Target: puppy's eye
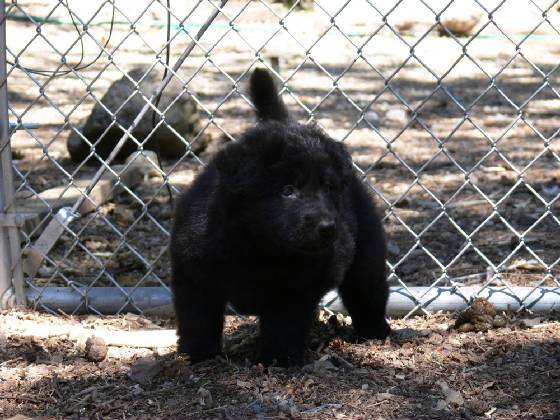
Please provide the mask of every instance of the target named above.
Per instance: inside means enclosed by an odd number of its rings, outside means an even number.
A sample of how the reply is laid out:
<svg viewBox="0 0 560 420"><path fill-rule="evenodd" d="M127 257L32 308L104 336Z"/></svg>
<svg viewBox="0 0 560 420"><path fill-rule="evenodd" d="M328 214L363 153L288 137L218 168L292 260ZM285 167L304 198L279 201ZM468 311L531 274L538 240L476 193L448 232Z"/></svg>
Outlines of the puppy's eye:
<svg viewBox="0 0 560 420"><path fill-rule="evenodd" d="M331 192L337 190L337 186L333 181L329 180L330 181L325 181L323 185L324 189L328 192Z"/></svg>
<svg viewBox="0 0 560 420"><path fill-rule="evenodd" d="M290 197L295 195L296 190L294 186L292 185L285 185L282 189L281 194L285 197Z"/></svg>

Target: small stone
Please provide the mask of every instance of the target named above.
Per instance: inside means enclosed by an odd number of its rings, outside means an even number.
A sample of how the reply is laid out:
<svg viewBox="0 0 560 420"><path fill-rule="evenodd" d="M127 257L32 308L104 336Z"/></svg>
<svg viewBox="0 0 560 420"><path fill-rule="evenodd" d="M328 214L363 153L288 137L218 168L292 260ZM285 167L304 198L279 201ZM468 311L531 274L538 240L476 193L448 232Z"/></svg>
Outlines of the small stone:
<svg viewBox="0 0 560 420"><path fill-rule="evenodd" d="M449 390L446 396L446 403L449 404L463 405L464 401L464 400L460 392L455 390Z"/></svg>
<svg viewBox="0 0 560 420"><path fill-rule="evenodd" d="M95 362L99 362L105 359L107 354L108 348L103 339L104 338L92 336L87 339L85 344L86 358L91 361Z"/></svg>
<svg viewBox="0 0 560 420"><path fill-rule="evenodd" d="M370 110L371 111L367 111L365 114L366 119L374 123L377 123L379 120L380 119L378 114L377 113L377 112Z"/></svg>
<svg viewBox="0 0 560 420"><path fill-rule="evenodd" d="M155 377L163 370L163 366L162 362L158 360L148 359L140 359L131 367L131 371L129 375L130 379L137 383L142 385L146 385L150 384Z"/></svg>
<svg viewBox="0 0 560 420"><path fill-rule="evenodd" d="M445 381L439 380L435 382L437 383L435 384L439 385L443 393L446 394L449 390L450 389L448 385Z"/></svg>
<svg viewBox="0 0 560 420"><path fill-rule="evenodd" d="M319 374L329 374L329 372L333 372L338 370L338 369L333 363L328 360L319 360L314 363L313 368L313 372Z"/></svg>
<svg viewBox="0 0 560 420"><path fill-rule="evenodd" d="M496 328L500 328L505 327L506 323L506 319L502 316L497 314L492 322L493 327Z"/></svg>
<svg viewBox="0 0 560 420"><path fill-rule="evenodd" d="M53 274L55 270L54 267L46 266L47 265L43 265L39 268L38 273L38 275L41 277L49 277Z"/></svg>
<svg viewBox="0 0 560 420"><path fill-rule="evenodd" d="M400 249L396 242L392 240L388 240L387 243L387 249L388 253L395 256L400 254Z"/></svg>
<svg viewBox="0 0 560 420"><path fill-rule="evenodd" d="M478 399L474 399L467 402L467 408L471 410L477 415L482 415L487 411L488 407L487 403Z"/></svg>
<svg viewBox="0 0 560 420"><path fill-rule="evenodd" d="M432 333L432 330L428 328L429 329L423 329L419 331L419 335L423 337L430 337Z"/></svg>
<svg viewBox="0 0 560 420"><path fill-rule="evenodd" d="M403 329L393 330L393 338L398 342L402 344L408 342L412 342L417 339L419 335L418 331L411 328L401 328Z"/></svg>
<svg viewBox="0 0 560 420"><path fill-rule="evenodd" d="M440 399L440 400L437 401L434 407L434 409L440 411L438 410L443 410L447 408L447 405L445 401Z"/></svg>
<svg viewBox="0 0 560 420"><path fill-rule="evenodd" d="M385 119L392 122L404 124L408 121L408 116L405 110L400 108L395 108L388 110L385 115Z"/></svg>
<svg viewBox="0 0 560 420"><path fill-rule="evenodd" d="M445 398L445 405L450 404L463 405L464 401L462 396L460 392L450 388L446 381L436 381L436 384L439 385Z"/></svg>
<svg viewBox="0 0 560 420"><path fill-rule="evenodd" d="M142 151L138 151L133 153L127 158L125 162L125 166L129 165L125 171L136 169L145 177L156 176L160 174L158 167L158 159L156 153L153 151L147 150Z"/></svg>
<svg viewBox="0 0 560 420"><path fill-rule="evenodd" d="M199 402L201 406L210 407L214 406L213 405L213 399L211 394L208 390L203 387L200 387L197 392L197 394L199 397Z"/></svg>
<svg viewBox="0 0 560 420"><path fill-rule="evenodd" d="M353 371L354 374L362 376L363 375L368 375L369 373L368 369L362 367L362 368L357 369Z"/></svg>

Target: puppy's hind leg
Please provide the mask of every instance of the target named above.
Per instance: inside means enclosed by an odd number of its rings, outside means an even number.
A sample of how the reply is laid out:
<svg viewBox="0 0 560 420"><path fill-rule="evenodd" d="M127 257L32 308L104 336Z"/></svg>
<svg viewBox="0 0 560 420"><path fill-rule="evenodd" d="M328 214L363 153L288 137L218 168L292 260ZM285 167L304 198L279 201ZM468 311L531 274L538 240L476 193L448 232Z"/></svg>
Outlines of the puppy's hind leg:
<svg viewBox="0 0 560 420"><path fill-rule="evenodd" d="M351 316L354 329L357 336L368 339L372 338L381 339L385 338L390 334L391 330L386 320L386 307L388 295L388 287L385 281L379 281L384 274L371 272L353 273L350 274L339 288L339 293L346 308Z"/></svg>
<svg viewBox="0 0 560 420"><path fill-rule="evenodd" d="M352 318L354 329L357 335L364 338L373 338L382 339L388 336L391 330L386 320L386 307L389 291L386 279L385 258L386 253L385 248L384 236L379 227L379 222L372 218L371 223L366 225L372 230L362 229L362 236L358 238L356 252L353 263L346 275L344 281L339 287L339 293L344 305Z"/></svg>
<svg viewBox="0 0 560 420"><path fill-rule="evenodd" d="M355 252L352 264L339 288L339 293L345 306L352 318L356 334L364 338L375 338L382 339L388 336L391 331L385 317L389 290L386 278L386 242L383 227L375 209L374 204L368 192L356 177L351 185L355 215L357 216L357 226L355 242Z"/></svg>

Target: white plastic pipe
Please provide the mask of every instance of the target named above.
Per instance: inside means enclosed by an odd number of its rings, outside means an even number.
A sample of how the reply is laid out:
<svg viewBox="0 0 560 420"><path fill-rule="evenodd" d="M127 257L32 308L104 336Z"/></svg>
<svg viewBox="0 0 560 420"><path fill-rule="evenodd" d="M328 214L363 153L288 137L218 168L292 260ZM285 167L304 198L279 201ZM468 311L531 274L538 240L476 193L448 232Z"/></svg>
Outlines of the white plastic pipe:
<svg viewBox="0 0 560 420"><path fill-rule="evenodd" d="M472 286L458 288L448 287L411 287L407 288L401 287L391 287L389 299L387 306L387 314L393 316L403 316L416 309L420 309L419 302L426 311L433 312L439 311L450 312L465 309L473 297L483 297L489 300L495 307L497 311L518 310L523 306L534 312L544 312L555 309L560 309L560 287L534 287L493 287L484 289L480 286ZM338 295L334 291L328 293L323 300L327 307L336 312L346 312Z"/></svg>
<svg viewBox="0 0 560 420"><path fill-rule="evenodd" d="M471 298L477 296L486 298L495 306L498 311L517 310L523 306L534 312L545 312L551 310L560 310L560 287L535 287L487 288L483 289L479 286L457 288L447 287L432 288L426 287L392 287L387 307L387 314L391 316L402 316L419 309L418 302L422 303L425 310L432 312L441 311L447 312L461 310L467 306ZM27 289L27 297L32 306L38 309L45 307L55 311L59 309L67 313L88 313L93 308L100 313L109 314L120 312L134 312L158 309L158 315L173 315L171 293L162 287L123 287L122 291L114 287L99 287L74 289L69 287L48 287L41 290ZM346 313L338 294L332 290L323 299L321 304L336 312Z"/></svg>

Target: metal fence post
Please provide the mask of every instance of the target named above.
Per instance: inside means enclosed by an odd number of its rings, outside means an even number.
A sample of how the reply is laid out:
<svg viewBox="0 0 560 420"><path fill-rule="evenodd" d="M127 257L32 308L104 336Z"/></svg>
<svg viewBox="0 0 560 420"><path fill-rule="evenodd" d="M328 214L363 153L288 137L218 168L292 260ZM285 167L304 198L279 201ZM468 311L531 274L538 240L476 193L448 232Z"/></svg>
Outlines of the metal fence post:
<svg viewBox="0 0 560 420"><path fill-rule="evenodd" d="M25 298L23 286L23 277L20 253L19 234L17 228L19 218L15 212L12 172L12 158L9 134L6 59L6 27L5 4L4 0L0 0L0 309L7 309L16 303L20 306L25 305ZM12 286L12 277L14 280Z"/></svg>

